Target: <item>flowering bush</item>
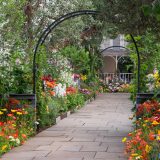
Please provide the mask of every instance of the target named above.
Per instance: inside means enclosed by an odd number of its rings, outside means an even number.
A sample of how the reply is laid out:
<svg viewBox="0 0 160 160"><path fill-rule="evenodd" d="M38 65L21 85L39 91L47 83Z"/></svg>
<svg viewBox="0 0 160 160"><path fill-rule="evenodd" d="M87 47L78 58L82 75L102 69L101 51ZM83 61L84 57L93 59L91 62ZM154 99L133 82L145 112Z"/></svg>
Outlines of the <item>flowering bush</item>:
<svg viewBox="0 0 160 160"><path fill-rule="evenodd" d="M73 111L78 107L79 107L83 106L85 101L84 96L80 93L76 93L72 94L68 94L67 97L67 105L68 109Z"/></svg>
<svg viewBox="0 0 160 160"><path fill-rule="evenodd" d="M128 141L127 138L123 138L122 142L125 142L126 144L126 150L125 150L129 157L129 160L154 160L159 160L160 156L160 104L156 101L147 101L142 104L139 107L136 114L139 115L141 115L141 118L137 119L135 122L135 123L137 127L134 131L128 134L129 138L130 137Z"/></svg>
<svg viewBox="0 0 160 160"><path fill-rule="evenodd" d="M5 107L0 107L0 155L11 149L24 143L26 139L34 133L34 121L35 123L34 109L32 108L27 104L22 104L17 100L12 98L4 105Z"/></svg>
<svg viewBox="0 0 160 160"><path fill-rule="evenodd" d="M46 75L48 76L43 76L42 78L44 85L45 88L43 89L45 90L51 95L49 96L54 96L55 94L54 89L57 85L55 80L53 79L51 75Z"/></svg>
<svg viewBox="0 0 160 160"><path fill-rule="evenodd" d="M148 116L154 115L153 114L154 112L158 110L159 107L160 109L159 104L157 101L153 100L149 101L151 100L149 100L147 101L142 104L138 105L136 114L138 117L142 117L143 115Z"/></svg>
<svg viewBox="0 0 160 160"><path fill-rule="evenodd" d="M130 90L130 84L125 84L117 82L112 82L111 84L110 82L108 86L109 92L123 92L128 93Z"/></svg>
<svg viewBox="0 0 160 160"><path fill-rule="evenodd" d="M152 92L159 89L160 87L160 76L158 71L155 71L154 74L148 74L147 77L147 82L146 87L147 85L147 90L150 92Z"/></svg>

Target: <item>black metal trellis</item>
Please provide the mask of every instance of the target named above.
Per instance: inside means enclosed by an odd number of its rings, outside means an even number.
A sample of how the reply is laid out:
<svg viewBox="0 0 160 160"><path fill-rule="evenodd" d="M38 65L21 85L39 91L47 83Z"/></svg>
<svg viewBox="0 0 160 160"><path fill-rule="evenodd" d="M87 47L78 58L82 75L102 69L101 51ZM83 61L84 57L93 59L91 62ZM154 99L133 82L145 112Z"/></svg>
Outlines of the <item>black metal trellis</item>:
<svg viewBox="0 0 160 160"><path fill-rule="evenodd" d="M138 63L137 77L137 92L140 93L140 64L141 66L140 55L139 50L135 39L133 35L131 33L130 36L134 44L136 50Z"/></svg>
<svg viewBox="0 0 160 160"><path fill-rule="evenodd" d="M55 27L62 23L62 22L71 18L76 17L82 15L97 15L101 12L98 11L90 10L81 10L83 11L78 11L72 12L62 16L56 20L51 24L47 27L41 35L37 43L34 51L33 64L33 93L36 94L36 74L37 70L36 65L36 56L39 48L45 41L47 37Z"/></svg>
<svg viewBox="0 0 160 160"><path fill-rule="evenodd" d="M33 61L33 93L36 94L36 75L37 71L36 60L36 56L40 46L42 46L44 43L49 34L53 31L52 30L64 21L69 19L75 17L83 15L97 15L101 13L99 11L89 10L80 10L82 11L77 11L69 13L60 17L51 24L44 30L39 39L35 47ZM138 78L137 78L138 80L137 88L138 90L138 94L140 91L140 57L138 47L134 38L132 35L130 35L135 46L137 54L138 60L138 76L137 74ZM124 47L120 46L122 47L120 48L126 48Z"/></svg>

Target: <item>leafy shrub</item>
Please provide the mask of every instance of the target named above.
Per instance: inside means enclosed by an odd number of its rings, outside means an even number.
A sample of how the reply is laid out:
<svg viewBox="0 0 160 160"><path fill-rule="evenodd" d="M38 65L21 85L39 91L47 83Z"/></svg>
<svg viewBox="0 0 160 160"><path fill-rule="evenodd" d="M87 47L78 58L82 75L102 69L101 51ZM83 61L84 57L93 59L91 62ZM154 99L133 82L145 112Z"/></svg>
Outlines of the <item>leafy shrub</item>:
<svg viewBox="0 0 160 160"><path fill-rule="evenodd" d="M76 109L77 106L80 106L84 105L85 100L83 95L80 93L76 93L78 94L71 94L67 95L67 105L69 110L73 110Z"/></svg>

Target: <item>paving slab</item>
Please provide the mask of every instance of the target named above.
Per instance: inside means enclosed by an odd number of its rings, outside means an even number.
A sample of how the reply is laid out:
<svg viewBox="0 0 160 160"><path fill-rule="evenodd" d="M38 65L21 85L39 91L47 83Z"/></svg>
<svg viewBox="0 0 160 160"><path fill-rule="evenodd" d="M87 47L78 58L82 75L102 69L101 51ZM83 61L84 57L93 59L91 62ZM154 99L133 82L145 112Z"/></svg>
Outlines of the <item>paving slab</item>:
<svg viewBox="0 0 160 160"><path fill-rule="evenodd" d="M126 160L126 158L123 151L124 147L121 141L123 137L127 135L132 129L132 122L128 118L132 115L131 110L133 106L131 101L129 99L129 94L122 94L116 93L114 94L102 94L97 97L95 101L93 101L85 106L75 113L64 119L54 126L51 127L40 133L34 137L29 139L24 145L13 149L13 150L3 156L0 160Z"/></svg>

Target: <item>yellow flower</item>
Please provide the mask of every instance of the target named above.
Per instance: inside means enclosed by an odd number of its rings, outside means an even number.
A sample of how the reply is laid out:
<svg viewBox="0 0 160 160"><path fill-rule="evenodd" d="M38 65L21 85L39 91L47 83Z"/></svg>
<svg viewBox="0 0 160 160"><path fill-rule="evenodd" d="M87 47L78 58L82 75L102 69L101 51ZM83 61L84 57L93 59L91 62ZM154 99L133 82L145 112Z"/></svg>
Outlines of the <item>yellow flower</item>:
<svg viewBox="0 0 160 160"><path fill-rule="evenodd" d="M146 127L146 124L143 124L143 127Z"/></svg>
<svg viewBox="0 0 160 160"><path fill-rule="evenodd" d="M140 156L136 153L131 154L132 157L135 157Z"/></svg>
<svg viewBox="0 0 160 160"><path fill-rule="evenodd" d="M124 143L128 140L127 139L125 136L122 140L123 144Z"/></svg>
<svg viewBox="0 0 160 160"><path fill-rule="evenodd" d="M7 110L6 108L4 108L0 110L4 111L8 111Z"/></svg>
<svg viewBox="0 0 160 160"><path fill-rule="evenodd" d="M22 113L21 112L17 112L17 115L22 115Z"/></svg>
<svg viewBox="0 0 160 160"><path fill-rule="evenodd" d="M0 111L0 115L5 114L1 111Z"/></svg>
<svg viewBox="0 0 160 160"><path fill-rule="evenodd" d="M152 125L159 125L160 123L156 121L154 121L153 120Z"/></svg>
<svg viewBox="0 0 160 160"><path fill-rule="evenodd" d="M148 154L152 149L152 147L148 145L146 145L145 150Z"/></svg>
<svg viewBox="0 0 160 160"><path fill-rule="evenodd" d="M11 112L15 113L17 110L15 110L11 109Z"/></svg>
<svg viewBox="0 0 160 160"><path fill-rule="evenodd" d="M159 75L158 71L154 74L154 78L157 79L159 78Z"/></svg>
<svg viewBox="0 0 160 160"><path fill-rule="evenodd" d="M157 135L156 140L160 141L160 130L158 130L158 134Z"/></svg>
<svg viewBox="0 0 160 160"><path fill-rule="evenodd" d="M146 120L143 122L147 123L150 121Z"/></svg>
<svg viewBox="0 0 160 160"><path fill-rule="evenodd" d="M86 75L81 75L81 80L84 81L88 78L87 77Z"/></svg>
<svg viewBox="0 0 160 160"><path fill-rule="evenodd" d="M3 145L5 146L2 146L2 151L4 151L7 147L7 145Z"/></svg>

